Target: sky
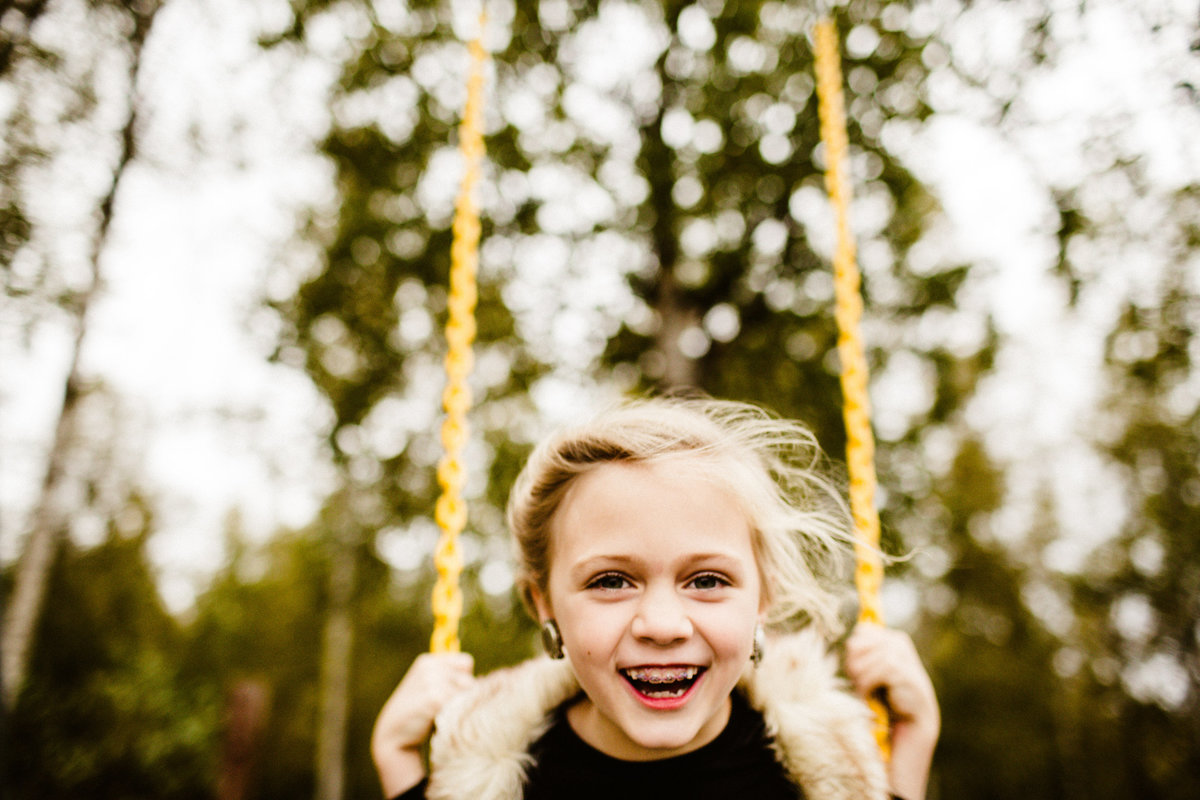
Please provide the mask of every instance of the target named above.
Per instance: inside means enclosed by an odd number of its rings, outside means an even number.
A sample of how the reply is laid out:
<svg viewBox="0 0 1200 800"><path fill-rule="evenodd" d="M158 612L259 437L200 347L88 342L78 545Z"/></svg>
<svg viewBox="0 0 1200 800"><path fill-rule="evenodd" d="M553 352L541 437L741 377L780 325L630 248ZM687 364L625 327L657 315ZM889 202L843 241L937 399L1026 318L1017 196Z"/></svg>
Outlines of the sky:
<svg viewBox="0 0 1200 800"><path fill-rule="evenodd" d="M141 90L152 110L142 143L142 158L127 173L118 196L110 242L103 257L104 288L91 312L83 360L85 374L102 380L122 399L121 432L141 455L134 468L156 495L162 531L151 540L151 556L163 569L163 592L172 608L185 607L196 585L222 562L224 519L237 506L250 532L263 535L280 525L301 526L310 519L329 479L319 448L330 417L306 378L294 369L268 364L272 319L258 308L264 296L287 291L286 270L270 268L283 260L304 203L319 203L329 192L328 170L310 152L327 119L322 100L332 69L314 59L297 65L264 58L254 42L259 20L250 5L228 0L169 2L147 45ZM71 339L61 319L51 318L24 349L10 327L4 328L0 484L3 507L0 557L12 559L44 461L60 403ZM50 191L68 196L73 176L47 179ZM84 539L101 533L78 524Z"/></svg>
<svg viewBox="0 0 1200 800"><path fill-rule="evenodd" d="M150 543L168 606L181 611L223 558L222 527L234 507L253 536L308 522L333 480L321 446L331 415L300 371L268 362L275 321L259 307L264 297L284 297L313 259L293 235L304 208L332 204L331 171L312 151L328 120L325 97L344 38L332 19L314 31L315 53L303 59L265 53L255 45L256 31L281 26L286 2L173 0L156 23L140 88L152 110L142 156L121 187L111 241L104 255L105 288L91 318L83 366L113 389L123 407L120 435L138 444L136 471L155 492L161 530ZM1195 4L1178 0L1095 0L1083 19L1070 12L1076 3L1057 2L1058 65L1053 71L1025 72L1021 15L1043 4L979 2L948 32L954 61L1005 88L1020 83L1019 100L1003 124L995 124L995 99L959 76L938 73L927 88L938 113L923 127L896 132L890 145L937 194L946 212L938 233L914 256L935 263L964 259L978 263L967 305L948 325L968 348L987 312L1013 341L968 411L996 455L1021 465L1007 516L993 521L997 537L1021 535L1041 479L1062 469L1077 477L1060 496L1071 537L1058 552L1061 568L1072 569L1095 542L1112 532L1124 511L1105 489L1113 478L1090 453L1080 421L1088 419L1101 386L1096 385L1103 333L1123 298L1154 290L1156 254L1111 253L1096 259L1096 286L1081 309L1067 314L1061 286L1050 275L1056 221L1047 188L1070 186L1108 157L1088 145L1098 130L1110 130L1114 154L1143 157L1153 188L1139 195L1124 187L1099 188L1096 203L1115 197L1148 238L1169 190L1200 179L1200 113L1179 86L1184 79L1200 85L1196 55L1187 48L1197 33ZM11 327L0 327L0 559L14 559L56 418L70 343L61 320L50 318L25 347ZM875 405L884 431L929 406L918 362L899 353L874 380ZM549 413L593 401L569 378L540 386L539 404ZM580 70L595 69L587 55L611 40L598 31L585 38ZM934 0L917 13L929 25L946 18L947 2ZM46 179L52 196L70 198L73 175ZM86 541L100 532L80 523L75 534Z"/></svg>

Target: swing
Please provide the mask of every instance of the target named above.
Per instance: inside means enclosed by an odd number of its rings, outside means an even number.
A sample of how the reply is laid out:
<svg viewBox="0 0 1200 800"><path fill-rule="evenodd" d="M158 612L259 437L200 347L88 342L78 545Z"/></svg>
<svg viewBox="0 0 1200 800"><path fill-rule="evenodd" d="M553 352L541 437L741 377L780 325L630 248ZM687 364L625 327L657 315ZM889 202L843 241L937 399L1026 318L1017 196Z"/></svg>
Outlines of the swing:
<svg viewBox="0 0 1200 800"><path fill-rule="evenodd" d="M448 347L445 362L447 381L443 394L444 421L440 433L445 452L436 470L441 492L434 514L441 533L434 555L437 577L432 598L434 622L430 652L459 652L458 624L462 614L462 594L458 583L463 563L456 542L466 523L467 513L462 491L466 476L461 457L468 430L466 415L472 401L467 379L473 360L471 347L476 331L474 317L480 224L473 196L484 151L482 132L483 73L486 56L481 40L485 17L481 12L477 37L468 45L471 59L465 106L459 129L459 146L465 169L455 208L446 332ZM825 147L826 189L836 215L836 248L833 258L843 410L847 439L850 507L857 534L855 581L860 605L859 622L884 623L878 599L884 572L879 550L880 524L874 501L876 481L868 389L868 370L859 329L862 312L861 283L849 218L851 194L843 163L848 149L837 31L832 18L824 17L815 24L813 35L821 139ZM873 698L869 703L875 716L875 738L886 760L890 754L888 713L882 702Z"/></svg>

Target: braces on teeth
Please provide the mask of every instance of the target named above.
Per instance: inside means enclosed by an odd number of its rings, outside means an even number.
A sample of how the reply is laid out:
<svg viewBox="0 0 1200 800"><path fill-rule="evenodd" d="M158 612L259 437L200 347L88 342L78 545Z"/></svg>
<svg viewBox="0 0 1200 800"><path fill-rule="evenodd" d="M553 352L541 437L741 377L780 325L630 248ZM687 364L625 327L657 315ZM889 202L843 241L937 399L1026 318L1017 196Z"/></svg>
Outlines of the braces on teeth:
<svg viewBox="0 0 1200 800"><path fill-rule="evenodd" d="M659 684L675 683L693 680L699 673L700 669L694 666L682 668L639 668L624 670L625 674L631 679L642 683Z"/></svg>
<svg viewBox="0 0 1200 800"><path fill-rule="evenodd" d="M681 667L641 667L621 670L625 677L640 694L651 699L668 699L679 698L686 694L701 671L701 667L691 666Z"/></svg>

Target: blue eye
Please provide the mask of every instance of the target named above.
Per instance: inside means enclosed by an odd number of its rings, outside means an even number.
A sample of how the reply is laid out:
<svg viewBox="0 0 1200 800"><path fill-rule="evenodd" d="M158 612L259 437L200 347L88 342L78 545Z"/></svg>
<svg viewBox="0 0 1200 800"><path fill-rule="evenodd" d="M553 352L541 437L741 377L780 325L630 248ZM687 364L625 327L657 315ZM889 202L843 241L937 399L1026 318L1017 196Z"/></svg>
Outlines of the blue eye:
<svg viewBox="0 0 1200 800"><path fill-rule="evenodd" d="M692 578L689 583L694 588L700 590L712 590L722 588L729 585L729 581L717 574L711 573L703 573Z"/></svg>
<svg viewBox="0 0 1200 800"><path fill-rule="evenodd" d="M630 585L629 581L622 575L618 573L605 573L593 579L588 585L588 588L593 588L602 590L613 591L623 589Z"/></svg>

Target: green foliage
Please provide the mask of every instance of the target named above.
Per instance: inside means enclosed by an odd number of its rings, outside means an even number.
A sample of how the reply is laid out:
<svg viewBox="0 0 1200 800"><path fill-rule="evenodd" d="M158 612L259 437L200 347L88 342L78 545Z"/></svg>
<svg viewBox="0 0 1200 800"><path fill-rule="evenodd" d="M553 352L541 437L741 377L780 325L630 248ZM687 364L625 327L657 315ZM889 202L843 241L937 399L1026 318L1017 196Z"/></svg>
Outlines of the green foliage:
<svg viewBox="0 0 1200 800"><path fill-rule="evenodd" d="M1112 458L1125 471L1129 516L1119 537L1096 550L1086 572L1071 587L1078 620L1078 635L1070 644L1089 653L1088 662L1069 679L1086 720L1079 735L1081 751L1098 753L1115 767L1107 782L1090 781L1096 797L1136 796L1182 798L1194 793L1195 776L1200 773L1200 630L1200 544L1194 534L1200 523L1200 409L1171 397L1186 376L1194 374L1196 320L1200 314L1200 297L1187 281L1186 249L1183 261L1167 268L1157 304L1128 307L1119 327L1109 338L1109 362L1113 375L1110 410L1125 426L1107 445Z"/></svg>
<svg viewBox="0 0 1200 800"><path fill-rule="evenodd" d="M680 16L686 7L693 20L699 6L667 2L664 18L673 38L654 67L663 89L656 114L641 125L638 168L651 184L651 200L640 207L639 225L652 249L656 268L634 278L633 289L657 314L661 325L643 331L626 324L609 345L608 360L640 364L644 381L662 386L666 317L679 316L697 341L695 382L713 395L756 401L811 423L831 453L843 448L836 366L827 358L835 343L827 254L811 237L828 232L828 221L812 217L811 204L824 194L811 51L806 37L815 16L767 2L713 5L711 47L696 53ZM919 58L926 40L907 33L902 25L881 23L881 3L854 3L839 10L838 25L845 32L856 26L878 39L871 48L844 56L844 72L851 78L847 104L857 191L888 207L885 219L866 236L886 242L891 303L868 297L869 313L899 330L905 318L953 301L954 275L919 278L902 268L904 253L919 237L932 204L929 196L881 141L885 121L919 120L928 112L914 89L926 71ZM682 112L698 121L718 120L724 133L715 149L694 142L675 144L669 123ZM735 337L722 333L711 315L716 307L736 321ZM766 66L747 69L746 41L754 41ZM690 244L703 229L715 232L715 240L702 248ZM910 95L912 103L888 99Z"/></svg>
<svg viewBox="0 0 1200 800"><path fill-rule="evenodd" d="M527 449L525 401L500 400L532 387L548 365L570 361L639 389L691 383L717 396L755 401L808 422L835 457L843 448L827 236L808 30L815 18L810 9L764 2L686 4L674 1L635 6L657 47L641 69L605 82L583 76L581 41L621 4L517 2L497 23L507 34L493 53L485 172L480 342L507 365L507 378L485 383L477 419L485 442L486 502L472 508L487 553L508 488ZM381 457L346 431L370 432L372 415L394 398L415 402L420 380L436 380L431 355L439 355L450 237L447 181L457 177L437 165L455 138L463 59L446 6L421 1L399 16L356 2L339 7L354 31L332 101L335 119L322 148L336 170L339 203L332 216L313 215L308 232L324 249L324 262L294 296L274 303L285 325L278 356L304 366L336 412L330 442L336 458L377 503L357 534L365 549L375 530L407 531L433 504L429 430L413 429L402 448ZM862 231L872 366L883 371L906 358L926 374L931 404L891 431L880 452L888 548L901 553L955 530L966 542L944 549L969 594L973 576L995 586L973 602L984 617L1019 620L999 642L953 618L935 622L949 631L937 647L951 703L948 753L973 756L974 722L1005 706L985 739L1013 746L1020 704L1013 702L1034 674L1048 697L1047 647L1020 600L1019 579L998 549L966 549L968 516L944 519L960 500L998 505L1004 487L981 449L969 450L955 480L938 490L922 449L929 426L956 427L978 380L991 367L998 342L988 328L973 351L921 332L954 313L969 270L959 263L909 270L904 256L923 236L936 203L883 142L889 133L924 119L925 34L909 33L907 3L855 2L838 8L841 31L859 28L860 43L844 62L856 191L877 212ZM357 616L356 682L350 760L353 790L371 786L365 748L371 715L423 642L411 626L427 619L428 572L391 585L386 573L366 569L360 558L361 601L394 626L383 639ZM530 626L507 605L476 598L462 636L483 669L529 652ZM586 294L596 271L628 280L633 307ZM554 319L579 315L603 333L575 345L554 337ZM981 789L980 772L957 758L946 767L945 787ZM302 4L279 40L304 41L307 26L328 4ZM584 109L603 104L632 136L606 133ZM982 637L991 667L965 672L949 666L979 648ZM1005 672L1013 640L1033 647L1024 673ZM380 642L408 639L414 647L389 659L379 651ZM1051 774L1053 752L1034 742L1040 776ZM592 191L605 199L601 210L581 208L571 200ZM426 322L427 338L405 337L406 318ZM552 238L562 257L548 267L539 248ZM391 675L369 678L367 662L386 662ZM592 348L572 361L561 350L572 346ZM548 176L565 183L566 191L547 191ZM978 691L978 682L995 676L990 692ZM1052 724L1046 705L1037 724Z"/></svg>
<svg viewBox="0 0 1200 800"><path fill-rule="evenodd" d="M180 681L217 697L229 691L239 680L253 679L266 687L271 697L249 797L311 796L316 782L313 770L318 714L323 622L330 610L328 533L317 526L302 531L278 533L262 546L249 546L235 525L228 534L234 556L199 599L192 620L185 629ZM367 545L356 553L359 579L351 610L356 635L351 664L352 690L346 759L347 797L376 797L379 789L366 743L379 710L414 658L428 649L432 618L428 603L433 580L427 565L396 584L392 572ZM469 575L464 580L469 604L463 626L464 644L483 671L528 657L533 636L531 623L514 619L511 601L495 602L475 590Z"/></svg>
<svg viewBox="0 0 1200 800"><path fill-rule="evenodd" d="M934 797L998 797L1041 796L1059 783L1060 763L1057 747L1056 709L1059 687L1050 666L1054 641L1026 606L1022 596L1026 575L991 538L986 529L988 516L1003 505L1003 479L979 442L966 441L934 495L947 517L934 546L951 557L951 564L926 612L926 620L920 634L943 712L943 734L940 740L933 786Z"/></svg>
<svg viewBox="0 0 1200 800"><path fill-rule="evenodd" d="M212 793L227 694L240 680L256 679L272 696L251 796L308 796L314 791L324 619L337 610L352 618L350 718L346 754L348 796L378 793L366 743L377 710L429 637L431 567L395 568L382 557L391 542L422 547L436 491L436 385L446 301L454 145L464 59L447 4L418 0L406 4L293 0L293 17L265 45L304 45L320 17L338 20L347 38L335 49L344 69L330 99L334 121L320 147L336 175L337 203L312 212L304 233L323 255L293 295L272 302L282 324L275 357L303 367L334 410L328 445L341 482L313 525L253 546L233 527L229 561L183 623L160 608L143 552L148 533L111 535L95 549L66 548L56 567L29 690L8 719L5 786L17 797L200 797ZM548 373L590 374L636 391L692 383L715 395L755 401L809 422L835 456L843 442L811 62L808 6L772 2L632 3L652 57L608 82L584 75L584 36L623 4L520 1L501 11L492 65L483 204L484 240L473 451L472 526L466 537L464 645L483 672L531 653L535 632L513 597L484 593L481 572L504 552L501 508L533 435L531 392ZM872 372L924 390L929 402L879 428L885 547L913 557L894 571L923 601L917 632L939 690L945 724L932 787L933 797L1188 797L1200 768L1197 657L1200 422L1193 394L1197 329L1195 187L1181 189L1171 206L1172 268L1158 291L1129 303L1107 342L1111 396L1096 444L1129 508L1121 530L1073 574L1049 566L1060 527L1048 495L1025 539L1002 539L994 525L1009 499L1011 478L967 418L967 406L1007 344L988 319L966 346L953 335L976 268L913 257L939 209L890 142L930 114L923 88L940 44L908 19L912 3L854 0L836 7L840 30L858 37L844 55L855 189L869 211L860 232ZM1086 308L1097 280L1083 244L1109 246L1114 226L1075 188L1054 187L1056 272L1073 309ZM0 203L0 254L18 255L33 233L7 159ZM69 301L70 292L32 261L15 270L2 258L10 292ZM1029 68L1058 58L1050 11L1029 18ZM350 554L353 590L339 597L333 564ZM35 133L18 128L17 158L35 155ZM1110 167L1145 187L1138 164L1117 158ZM624 132L603 129L588 108L605 108ZM83 90L71 98L82 115L94 100ZM581 319L585 335L559 336ZM1005 120L1016 98L997 99Z"/></svg>
<svg viewBox="0 0 1200 800"><path fill-rule="evenodd" d="M131 537L112 529L104 543L85 551L69 545L62 549L51 577L47 603L42 616L28 684L7 721L3 759L7 798L121 797L128 798L201 798L210 796L215 763L214 750L219 719L219 697L206 686L191 685L182 677L183 636L178 624L162 607L144 554L148 528Z"/></svg>

